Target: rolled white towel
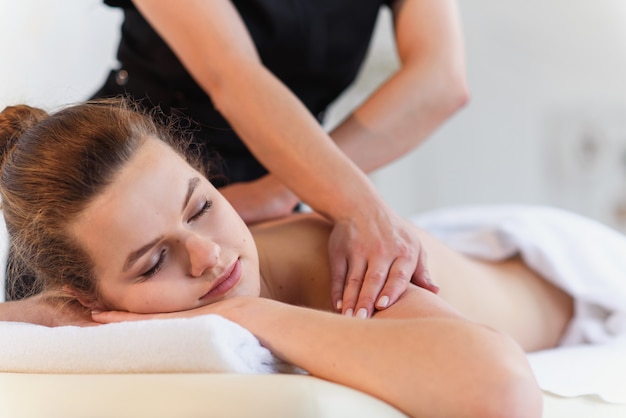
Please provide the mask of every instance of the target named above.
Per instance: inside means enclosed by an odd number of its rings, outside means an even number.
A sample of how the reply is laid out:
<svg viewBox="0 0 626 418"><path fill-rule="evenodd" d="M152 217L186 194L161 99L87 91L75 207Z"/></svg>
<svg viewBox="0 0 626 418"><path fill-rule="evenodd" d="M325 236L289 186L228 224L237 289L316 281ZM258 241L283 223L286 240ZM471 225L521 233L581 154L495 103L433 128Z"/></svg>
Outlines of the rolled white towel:
<svg viewBox="0 0 626 418"><path fill-rule="evenodd" d="M294 368L281 361L259 343L258 339L246 329L218 315L206 315L192 318L164 319L117 323L90 327L67 326L52 328L31 324L12 322L0 322L0 335L3 342L0 346L0 371L8 372L55 373L133 373L156 372L205 372L262 373L295 372Z"/></svg>

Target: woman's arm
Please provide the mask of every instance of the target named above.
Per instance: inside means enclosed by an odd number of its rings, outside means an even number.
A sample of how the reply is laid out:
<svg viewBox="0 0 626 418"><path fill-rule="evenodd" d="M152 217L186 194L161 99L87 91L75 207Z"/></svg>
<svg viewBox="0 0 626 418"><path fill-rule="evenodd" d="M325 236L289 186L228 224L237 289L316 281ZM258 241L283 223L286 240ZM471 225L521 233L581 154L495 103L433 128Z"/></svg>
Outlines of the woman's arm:
<svg viewBox="0 0 626 418"><path fill-rule="evenodd" d="M87 326L100 325L90 319L89 312L82 308L76 303L72 303L65 299L51 297L44 293L39 294L17 301L0 303L0 321L17 322L22 322L29 323L51 327L67 325Z"/></svg>
<svg viewBox="0 0 626 418"><path fill-rule="evenodd" d="M509 338L490 329L463 319L446 306L442 300L423 289L412 288L396 304L378 315L386 319L360 319L288 305L268 299L254 298L234 298L192 311L150 316L115 312L95 313L94 320L104 322L161 317L193 316L208 313L217 313L240 324L255 334L261 342L279 356L318 377L354 388L384 400L411 416L474 417L539 417L541 413L541 395L521 349Z"/></svg>
<svg viewBox="0 0 626 418"><path fill-rule="evenodd" d="M392 283L383 290L391 300L395 300L411 279L428 287L422 254L417 236L407 232L403 220L388 207L367 177L335 144L296 96L261 63L245 26L232 4L225 0L182 0L175 2L148 0L135 0L138 9L173 50L195 79L211 96L216 106L253 153L275 176L316 210L331 219L335 225L331 241L332 268L336 290L333 294L336 303L340 301L345 282L353 284L343 299L343 310L365 308L371 313L386 280Z"/></svg>
<svg viewBox="0 0 626 418"><path fill-rule="evenodd" d="M0 321L17 322L24 322L42 325L50 326L49 318L41 307L36 302L36 298L33 297L16 301L0 303Z"/></svg>

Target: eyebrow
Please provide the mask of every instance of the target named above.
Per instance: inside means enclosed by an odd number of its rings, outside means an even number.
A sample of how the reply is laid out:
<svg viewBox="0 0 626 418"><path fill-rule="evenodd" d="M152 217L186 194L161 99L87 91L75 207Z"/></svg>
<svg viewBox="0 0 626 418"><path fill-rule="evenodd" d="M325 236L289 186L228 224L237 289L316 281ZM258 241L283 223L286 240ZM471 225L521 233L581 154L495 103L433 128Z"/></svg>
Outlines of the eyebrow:
<svg viewBox="0 0 626 418"><path fill-rule="evenodd" d="M123 272L125 272L141 257L145 254L161 240L161 237L158 237L147 244L129 254L124 264ZM189 180L188 185L187 192L184 199L182 207L182 212L188 204L194 191L200 182L200 177L194 177Z"/></svg>
<svg viewBox="0 0 626 418"><path fill-rule="evenodd" d="M123 268L123 272L125 272L142 256L146 253L160 241L162 237L159 237L138 249L132 252L127 258Z"/></svg>
<svg viewBox="0 0 626 418"><path fill-rule="evenodd" d="M185 208L189 202L190 199L194 191L200 182L200 178L198 177L194 177L189 180L188 185L187 193L184 200L181 211L184 211Z"/></svg>

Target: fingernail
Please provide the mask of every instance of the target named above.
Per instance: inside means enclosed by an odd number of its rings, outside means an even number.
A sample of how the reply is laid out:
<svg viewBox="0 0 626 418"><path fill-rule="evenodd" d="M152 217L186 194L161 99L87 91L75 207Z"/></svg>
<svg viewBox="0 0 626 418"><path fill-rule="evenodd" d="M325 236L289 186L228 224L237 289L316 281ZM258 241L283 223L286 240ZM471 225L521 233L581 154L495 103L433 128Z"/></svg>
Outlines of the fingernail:
<svg viewBox="0 0 626 418"><path fill-rule="evenodd" d="M436 287L436 286L432 280L429 274L425 272L423 277L427 284L432 287Z"/></svg>
<svg viewBox="0 0 626 418"><path fill-rule="evenodd" d="M366 308L360 308L357 313L356 316L359 318L363 319L367 318L368 313Z"/></svg>
<svg viewBox="0 0 626 418"><path fill-rule="evenodd" d="M439 288L431 279L429 275L425 275L427 276L425 277L429 285L433 290L436 293L439 289Z"/></svg>
<svg viewBox="0 0 626 418"><path fill-rule="evenodd" d="M345 315L345 316L352 317L353 315L353 309L350 308L346 310Z"/></svg>
<svg viewBox="0 0 626 418"><path fill-rule="evenodd" d="M376 305L380 308L385 308L388 306L389 302L389 297L385 295L380 298L379 299Z"/></svg>
<svg viewBox="0 0 626 418"><path fill-rule="evenodd" d="M342 300L338 300L336 303L336 309L337 311L341 311L342 309Z"/></svg>
<svg viewBox="0 0 626 418"><path fill-rule="evenodd" d="M103 311L97 310L91 310L91 314L94 315L100 314Z"/></svg>
<svg viewBox="0 0 626 418"><path fill-rule="evenodd" d="M434 284L428 272L425 272L424 275L425 280L429 283L429 284L434 286Z"/></svg>

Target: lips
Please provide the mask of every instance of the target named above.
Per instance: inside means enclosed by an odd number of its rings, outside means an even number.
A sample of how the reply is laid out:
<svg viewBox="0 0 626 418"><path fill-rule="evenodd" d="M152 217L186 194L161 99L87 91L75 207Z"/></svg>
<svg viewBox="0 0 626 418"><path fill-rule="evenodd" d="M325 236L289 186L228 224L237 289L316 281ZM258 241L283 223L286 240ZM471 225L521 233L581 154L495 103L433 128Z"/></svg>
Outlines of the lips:
<svg viewBox="0 0 626 418"><path fill-rule="evenodd" d="M200 299L213 298L220 297L228 293L239 281L241 277L241 262L238 258L221 276L217 278L214 285L210 291Z"/></svg>

